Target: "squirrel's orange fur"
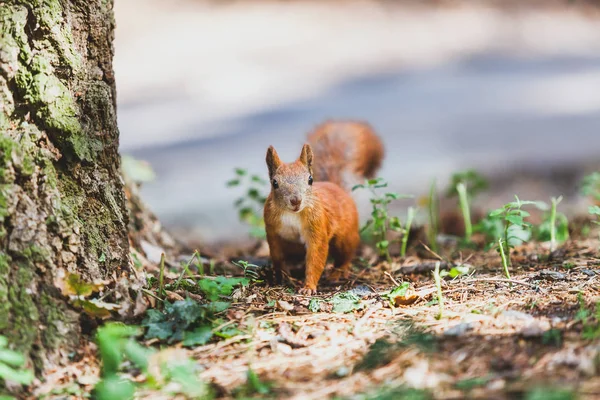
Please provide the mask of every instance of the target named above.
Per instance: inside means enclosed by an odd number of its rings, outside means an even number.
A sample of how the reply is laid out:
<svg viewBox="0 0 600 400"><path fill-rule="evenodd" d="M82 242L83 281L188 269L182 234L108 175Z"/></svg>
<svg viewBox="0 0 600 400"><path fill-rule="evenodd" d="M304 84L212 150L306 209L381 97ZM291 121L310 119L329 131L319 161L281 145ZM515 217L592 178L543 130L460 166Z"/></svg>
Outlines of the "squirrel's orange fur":
<svg viewBox="0 0 600 400"><path fill-rule="evenodd" d="M382 143L369 125L359 122L342 122L328 121L317 127L308 137L309 144L305 144L298 159L291 163L283 163L272 145L268 149L266 158L271 184L271 191L264 206L264 217L268 242L276 280L281 284L282 270L287 262L304 259L306 266L306 281L300 293L309 295L315 293L329 254L333 257L335 270L329 278L333 280L348 276L350 265L360 241L358 215L356 205L350 194L343 189L346 185L344 173L348 173L360 179L373 177L382 162L384 152Z"/></svg>

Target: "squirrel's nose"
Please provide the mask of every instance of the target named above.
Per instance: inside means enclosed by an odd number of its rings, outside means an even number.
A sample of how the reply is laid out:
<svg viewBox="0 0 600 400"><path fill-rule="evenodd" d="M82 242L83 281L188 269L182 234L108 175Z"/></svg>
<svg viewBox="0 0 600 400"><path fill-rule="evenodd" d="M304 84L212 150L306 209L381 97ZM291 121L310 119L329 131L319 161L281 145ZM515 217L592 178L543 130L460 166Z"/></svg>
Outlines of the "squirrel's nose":
<svg viewBox="0 0 600 400"><path fill-rule="evenodd" d="M297 197L292 197L294 198L290 198L290 204L294 207L296 207L300 206L301 202L301 198Z"/></svg>

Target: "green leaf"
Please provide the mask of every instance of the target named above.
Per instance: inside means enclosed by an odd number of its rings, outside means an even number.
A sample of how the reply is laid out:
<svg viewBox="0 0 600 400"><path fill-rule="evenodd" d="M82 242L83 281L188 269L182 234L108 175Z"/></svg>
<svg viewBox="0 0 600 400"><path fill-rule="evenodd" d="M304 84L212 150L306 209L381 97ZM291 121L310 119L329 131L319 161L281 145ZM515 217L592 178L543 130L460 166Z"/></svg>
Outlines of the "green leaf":
<svg viewBox="0 0 600 400"><path fill-rule="evenodd" d="M239 176L243 176L247 175L247 170L240 168L235 168L235 174Z"/></svg>
<svg viewBox="0 0 600 400"><path fill-rule="evenodd" d="M85 297L89 296L93 293L99 291L101 286L93 283L89 283L83 280L80 275L73 273L69 273L66 280L65 290L66 290L68 294L72 294Z"/></svg>
<svg viewBox="0 0 600 400"><path fill-rule="evenodd" d="M516 246L528 241L531 237L531 230L522 226L516 225L510 225L508 229L508 243L510 247Z"/></svg>
<svg viewBox="0 0 600 400"><path fill-rule="evenodd" d="M2 362L10 366L14 367L18 367L22 366L25 362L25 358L22 354L12 350L6 349L0 349L0 363Z"/></svg>
<svg viewBox="0 0 600 400"><path fill-rule="evenodd" d="M257 183L261 185L266 185L267 183L266 179L265 181L261 176L256 175L252 175L251 180L253 182Z"/></svg>
<svg viewBox="0 0 600 400"><path fill-rule="evenodd" d="M107 324L99 328L96 335L96 339L102 361L102 375L107 376L116 373L118 370L123 358L122 349L123 339L127 339L131 337L139 335L141 332L139 328L135 326L128 326L121 323L107 323Z"/></svg>
<svg viewBox="0 0 600 400"><path fill-rule="evenodd" d="M100 318L107 318L111 316L111 312L121 307L117 304L109 303L104 302L99 299L91 299L89 300L78 300L74 302L76 306L82 307L84 312L89 315L93 317Z"/></svg>
<svg viewBox="0 0 600 400"><path fill-rule="evenodd" d="M385 294L385 297L389 300L392 305L395 305L396 303L395 299L398 297L405 297L408 290L410 286L410 282L403 282L398 286L390 291L389 293Z"/></svg>
<svg viewBox="0 0 600 400"><path fill-rule="evenodd" d="M378 241L376 245L378 249L382 251L386 250L389 246L389 241L387 240Z"/></svg>
<svg viewBox="0 0 600 400"><path fill-rule="evenodd" d="M0 335L0 348L6 347L8 344L8 339L4 336Z"/></svg>
<svg viewBox="0 0 600 400"><path fill-rule="evenodd" d="M358 189L364 189L365 187L366 186L362 184L358 184L358 185L353 186L351 190L352 191L354 191Z"/></svg>
<svg viewBox="0 0 600 400"><path fill-rule="evenodd" d="M102 252L98 260L100 263L101 261L101 263L106 261L106 254L103 252Z"/></svg>
<svg viewBox="0 0 600 400"><path fill-rule="evenodd" d="M227 302L219 301L216 301L209 303L206 307L211 313L216 314L222 312L226 310L230 307L231 303Z"/></svg>
<svg viewBox="0 0 600 400"><path fill-rule="evenodd" d="M239 186L240 184L240 180L238 179L233 179L228 181L227 180L226 186L228 187L232 187Z"/></svg>
<svg viewBox="0 0 600 400"><path fill-rule="evenodd" d="M366 221L365 225L364 225L360 231L360 233L361 233L366 230L372 226L374 221L370 219L371 220Z"/></svg>
<svg viewBox="0 0 600 400"><path fill-rule="evenodd" d="M29 370L17 370L12 368L5 364L0 363L0 376L3 380L18 383L24 385L29 385L33 381L34 377L33 371Z"/></svg>
<svg viewBox="0 0 600 400"><path fill-rule="evenodd" d="M254 200L259 199L261 196L260 191L259 193L258 189L252 188L248 190L247 195L250 198Z"/></svg>
<svg viewBox="0 0 600 400"><path fill-rule="evenodd" d="M209 386L198 378L198 365L193 360L187 359L181 360L172 360L161 366L161 371L168 381L175 382L179 384L181 388L181 392L191 399L212 399L213 397Z"/></svg>
<svg viewBox="0 0 600 400"><path fill-rule="evenodd" d="M521 226L524 222L522 217L521 216L513 215L507 215L505 218L507 221L515 225Z"/></svg>
<svg viewBox="0 0 600 400"><path fill-rule="evenodd" d="M268 394L270 392L270 388L268 384L263 383L255 372L249 367L247 374L247 378L248 384L254 392L264 395Z"/></svg>
<svg viewBox="0 0 600 400"><path fill-rule="evenodd" d="M590 196L597 200L600 200L600 172L595 172L583 178L582 184L581 193L586 196Z"/></svg>
<svg viewBox="0 0 600 400"><path fill-rule="evenodd" d="M231 295L235 286L240 285L247 286L249 282L247 278L232 278L221 276L214 279L204 278L197 283L209 300L216 301L222 296L226 297Z"/></svg>
<svg viewBox="0 0 600 400"><path fill-rule="evenodd" d="M505 211L505 209L503 208L499 208L494 210L489 213L489 217L493 218L502 215Z"/></svg>
<svg viewBox="0 0 600 400"><path fill-rule="evenodd" d="M600 216L600 207L595 205L593 206L589 206L588 209L589 214Z"/></svg>
<svg viewBox="0 0 600 400"><path fill-rule="evenodd" d="M402 226L399 218L397 217L391 217L389 221L389 226L391 230L398 231L402 230Z"/></svg>
<svg viewBox="0 0 600 400"><path fill-rule="evenodd" d="M333 296L331 300L333 307L332 311L336 313L346 313L350 312L364 308L364 304L361 303L359 297L353 293L349 292L342 292L344 293L339 293Z"/></svg>
<svg viewBox="0 0 600 400"><path fill-rule="evenodd" d="M148 358L153 354L152 350L146 348L133 340L130 339L125 341L124 348L124 353L130 361L143 371L147 371L148 362Z"/></svg>
<svg viewBox="0 0 600 400"><path fill-rule="evenodd" d="M212 327L208 325L203 325L191 332L185 332L184 337L183 346L189 346L204 345L213 337Z"/></svg>
<svg viewBox="0 0 600 400"><path fill-rule="evenodd" d="M165 310L170 314L174 314L178 319L183 321L188 324L192 323L198 319L205 316L205 311L202 305L189 298L187 298L184 300L177 301L171 304L167 303L165 305Z"/></svg>
<svg viewBox="0 0 600 400"><path fill-rule="evenodd" d="M314 313L322 311L321 310L321 305L322 301L320 299L316 298L311 298L309 302L308 309L312 312Z"/></svg>
<svg viewBox="0 0 600 400"><path fill-rule="evenodd" d="M230 325L218 330L220 331L215 331L214 334L222 338L228 339L239 335L243 333L243 332L239 330L236 326Z"/></svg>
<svg viewBox="0 0 600 400"><path fill-rule="evenodd" d="M102 380L94 387L94 398L97 400L126 400L133 399L135 392L135 386L131 381L117 377L119 376L110 376Z"/></svg>
<svg viewBox="0 0 600 400"><path fill-rule="evenodd" d="M441 277L448 276L453 279L459 276L468 274L469 272L469 267L463 265L459 265L452 268L448 271L440 271L440 275Z"/></svg>

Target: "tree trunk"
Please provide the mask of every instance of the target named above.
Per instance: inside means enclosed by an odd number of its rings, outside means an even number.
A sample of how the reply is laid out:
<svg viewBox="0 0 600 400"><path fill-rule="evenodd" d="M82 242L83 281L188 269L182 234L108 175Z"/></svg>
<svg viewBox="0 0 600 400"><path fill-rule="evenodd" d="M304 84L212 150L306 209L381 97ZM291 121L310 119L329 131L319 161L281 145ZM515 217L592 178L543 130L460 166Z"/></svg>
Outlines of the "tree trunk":
<svg viewBox="0 0 600 400"><path fill-rule="evenodd" d="M38 370L61 363L71 351L78 347L80 335L80 313L70 307L58 288L60 277L75 272L87 281L117 276L128 271L127 214L118 151L118 131L116 122L114 77L112 68L114 19L111 0L0 0L0 334L7 336L14 347L29 354Z"/></svg>

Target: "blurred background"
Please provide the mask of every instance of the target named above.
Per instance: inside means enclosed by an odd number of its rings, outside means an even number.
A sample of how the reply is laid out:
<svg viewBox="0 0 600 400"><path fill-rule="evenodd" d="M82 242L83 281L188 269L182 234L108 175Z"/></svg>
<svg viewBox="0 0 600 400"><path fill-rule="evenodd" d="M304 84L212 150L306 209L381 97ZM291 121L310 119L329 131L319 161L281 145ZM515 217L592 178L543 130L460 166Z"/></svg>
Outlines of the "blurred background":
<svg viewBox="0 0 600 400"><path fill-rule="evenodd" d="M549 200L549 196L566 195L565 211L576 212L584 207L576 192L579 178L600 163L600 17L598 5L574 1L282 1L116 0L115 70L117 83L121 152L149 162L157 176L141 188L144 198L165 225L185 240L212 243L246 239L247 228L239 223L233 203L243 190L225 187L237 166L266 177L265 151L272 143L285 161L297 158L306 133L325 118L364 119L371 123L386 144L387 156L381 174L395 191L419 196L426 194L433 178L443 190L452 172L473 167L490 179L493 190L478 199L481 207L488 209L510 200L516 192L522 199ZM365 199L359 197L361 212L365 216Z"/></svg>

